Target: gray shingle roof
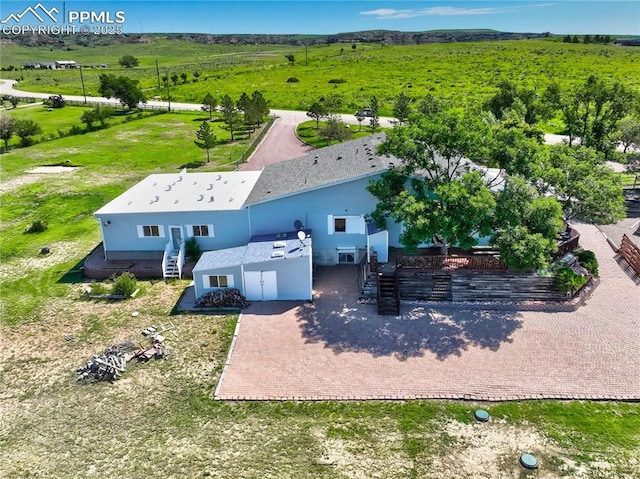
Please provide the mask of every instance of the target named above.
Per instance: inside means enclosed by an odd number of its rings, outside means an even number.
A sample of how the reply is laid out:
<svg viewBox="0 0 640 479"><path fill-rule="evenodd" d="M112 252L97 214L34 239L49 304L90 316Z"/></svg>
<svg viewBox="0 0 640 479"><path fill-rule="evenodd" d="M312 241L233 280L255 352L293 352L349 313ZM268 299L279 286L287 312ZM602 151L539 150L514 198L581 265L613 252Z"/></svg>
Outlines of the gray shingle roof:
<svg viewBox="0 0 640 479"><path fill-rule="evenodd" d="M307 155L290 160L269 165L264 168L260 177L246 200L245 205L260 203L278 197L291 195L302 191L309 190L373 175L387 169L390 162L397 164L399 160L393 157L381 156L376 153L376 148L385 138L384 134L381 133L311 151Z"/></svg>

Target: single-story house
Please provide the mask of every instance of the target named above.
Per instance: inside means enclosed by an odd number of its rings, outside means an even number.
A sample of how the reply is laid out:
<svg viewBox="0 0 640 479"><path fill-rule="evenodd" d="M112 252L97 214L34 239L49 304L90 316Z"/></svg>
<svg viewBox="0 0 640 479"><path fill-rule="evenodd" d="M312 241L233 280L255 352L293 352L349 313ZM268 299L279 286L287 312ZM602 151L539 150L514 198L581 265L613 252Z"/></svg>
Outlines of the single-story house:
<svg viewBox="0 0 640 479"><path fill-rule="evenodd" d="M180 173L151 175L94 213L100 224L106 260L122 260L149 259L162 261L164 277L179 277L184 259L184 240L195 237L204 254L194 269L194 278L198 295L214 287L208 277L226 275L227 286L231 282L251 296L257 276L251 274L256 271L275 271L275 279L268 278L269 284L277 284L278 298L291 297L280 280L297 281L288 269L264 269L264 263L276 264L280 258L266 258L255 251L269 249L263 243L273 242L278 234L285 235L288 242L292 231L313 231L313 250L310 243L304 254L316 265L354 264L376 252L379 263L387 262L389 247L401 247L400 238L403 226L391 220L383 230L368 222L365 217L375 209L378 200L365 189L372 179L376 179L392 165L400 164L397 158L376 154L376 148L384 139L383 133L315 150L298 158L269 165L260 171L242 171L211 173L195 173L184 170ZM296 270L296 275L307 277L308 270ZM306 294L306 283L300 283Z"/></svg>

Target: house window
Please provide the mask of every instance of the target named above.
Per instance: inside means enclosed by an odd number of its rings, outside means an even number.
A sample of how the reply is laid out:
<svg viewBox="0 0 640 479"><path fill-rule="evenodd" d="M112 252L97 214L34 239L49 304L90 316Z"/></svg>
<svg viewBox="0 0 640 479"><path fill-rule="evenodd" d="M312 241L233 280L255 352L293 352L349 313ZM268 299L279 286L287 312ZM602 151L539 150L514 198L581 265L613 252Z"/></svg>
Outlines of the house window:
<svg viewBox="0 0 640 479"><path fill-rule="evenodd" d="M363 216L338 216L328 215L328 234L344 233L349 234L365 234L365 220Z"/></svg>
<svg viewBox="0 0 640 479"><path fill-rule="evenodd" d="M150 238L159 237L164 237L164 228L159 225L138 225L137 228L139 237L146 237Z"/></svg>
<svg viewBox="0 0 640 479"><path fill-rule="evenodd" d="M233 275L208 275L204 277L204 284L205 288L230 288L234 287Z"/></svg>
<svg viewBox="0 0 640 479"><path fill-rule="evenodd" d="M356 264L356 253L355 249L351 248L338 249L338 264Z"/></svg>
<svg viewBox="0 0 640 479"><path fill-rule="evenodd" d="M194 225L193 228L193 235L196 236L208 237L209 235L209 229L208 225Z"/></svg>
<svg viewBox="0 0 640 479"><path fill-rule="evenodd" d="M334 218L334 232L338 233L339 232L346 232L347 223L346 218Z"/></svg>
<svg viewBox="0 0 640 479"><path fill-rule="evenodd" d="M214 233L213 224L203 224L201 225L187 225L187 232L188 236L203 237L213 237Z"/></svg>

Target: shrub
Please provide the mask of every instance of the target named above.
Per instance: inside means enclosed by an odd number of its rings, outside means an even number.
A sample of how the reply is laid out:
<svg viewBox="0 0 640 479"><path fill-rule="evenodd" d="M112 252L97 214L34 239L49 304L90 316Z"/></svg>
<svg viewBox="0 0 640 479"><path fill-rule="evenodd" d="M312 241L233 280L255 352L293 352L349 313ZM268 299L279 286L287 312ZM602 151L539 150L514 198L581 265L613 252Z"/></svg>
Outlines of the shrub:
<svg viewBox="0 0 640 479"><path fill-rule="evenodd" d="M295 77L291 77L287 79L287 82L292 83L299 82L299 79Z"/></svg>
<svg viewBox="0 0 640 479"><path fill-rule="evenodd" d="M202 255L202 251L195 237L191 237L185 241L185 256L189 257L193 261L197 261L200 257Z"/></svg>
<svg viewBox="0 0 640 479"><path fill-rule="evenodd" d="M43 221L39 219L37 220L36 220L30 225L25 229L25 233L38 233L46 231L48 229L48 225Z"/></svg>
<svg viewBox="0 0 640 479"><path fill-rule="evenodd" d="M337 79L331 79L327 82L329 83L332 84L339 84L346 83L346 80L341 78Z"/></svg>
<svg viewBox="0 0 640 479"><path fill-rule="evenodd" d="M96 280L92 280L90 284L90 294L94 295L107 294L109 293L109 289L104 283L95 281Z"/></svg>
<svg viewBox="0 0 640 479"><path fill-rule="evenodd" d="M586 284L587 280L586 278L577 274L569 268L561 268L556 272L556 276L557 286L560 291L569 291L573 292L576 291Z"/></svg>
<svg viewBox="0 0 640 479"><path fill-rule="evenodd" d="M129 272L123 272L121 275L113 277L113 295L120 295L126 297L130 297L134 293L137 288L137 280L134 274Z"/></svg>
<svg viewBox="0 0 640 479"><path fill-rule="evenodd" d="M581 265L595 277L599 277L598 261L595 255L595 253L589 250L586 250L577 254L578 259Z"/></svg>

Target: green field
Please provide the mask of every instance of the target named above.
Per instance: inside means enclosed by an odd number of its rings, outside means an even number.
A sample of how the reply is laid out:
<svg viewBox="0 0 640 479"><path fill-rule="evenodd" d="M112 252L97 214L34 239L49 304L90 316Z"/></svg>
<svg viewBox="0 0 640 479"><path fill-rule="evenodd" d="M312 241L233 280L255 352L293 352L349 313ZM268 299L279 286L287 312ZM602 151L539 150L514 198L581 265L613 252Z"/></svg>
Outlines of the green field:
<svg viewBox="0 0 640 479"><path fill-rule="evenodd" d="M200 102L206 92L216 95L228 94L237 99L242 92L262 91L272 108L305 110L312 102L329 93L335 93L343 98L343 112L350 113L368 103L371 96L376 95L381 101L381 115L390 116L393 98L403 91L412 98L419 98L429 93L458 105L469 105L484 99L493 93L499 81L506 79L541 92L549 81L555 80L566 86L580 83L591 73L607 79L618 80L638 90L640 81L636 73L640 65L640 60L635 49L608 45L564 44L554 38L533 40L439 44L412 46L387 46L359 44L356 50L337 44L309 47L307 65L303 46L236 46L208 45L158 38L153 43L142 45L99 46L91 48L75 47L69 51L57 52L44 48L9 45L3 49L3 65L20 65L30 60L72 59L86 65L108 64L108 70L87 68L83 70L88 93L97 94L100 73L124 74L139 79L148 96L167 98L166 88L159 88L155 62L159 59L160 75L186 72L189 82L170 86L173 101ZM24 90L82 95L79 71L24 70L4 73L8 78L24 78L20 85ZM134 69L122 69L116 62L126 52L140 58L140 66ZM285 54L293 54L296 60L293 66L285 59ZM328 83L332 79L345 80L344 84ZM196 70L202 74L196 83L193 74ZM300 80L294 83L286 82L292 76Z"/></svg>
<svg viewBox="0 0 640 479"><path fill-rule="evenodd" d="M81 262L101 240L93 212L149 173L175 172L186 166L208 171L234 168L251 141L246 138L230 143L220 121L212 122L220 143L212 152L212 163L201 165L206 154L192 143L203 114L197 112L114 119L108 128L55 139L5 153L0 159L0 434L0 477L81 478L85 477L350 478L519 478L640 479L640 403L539 401L484 404L454 401L299 402L219 402L212 399L239 317L190 314L170 315L189 280L140 282L141 295L121 303L83 298ZM3 66L33 60L72 59L87 64L114 64L120 55L131 52L142 60L140 69L116 72L138 76L149 89L153 86L155 57L170 68L201 68L205 80L172 89L177 99L197 101L204 90L234 94L259 88L274 106L297 108L309 99L333 91L347 98L345 111L351 112L373 92L388 100L403 88L413 97L431 92L461 103L472 102L490 93L497 80L521 71L529 85L555 75L562 82L581 81L590 69L637 86L639 79L629 73L638 62L627 49L592 45L564 45L548 41L517 42L396 47L363 46L340 55L339 46L310 47L310 65L302 65L302 50L291 47L226 47L168 43L55 51L3 45ZM112 384L77 385L74 371L88 359L113 344L127 340L140 341L142 328L171 320L177 325L177 337L169 336L170 359L129 367L124 377ZM52 111L36 106L5 113L38 121L47 134L80 122L81 106ZM67 94L79 92L78 72L23 72L3 72L3 76L26 75L22 88L46 91L54 84ZM539 472L525 472L516 461L525 446L542 461ZM73 165L73 174L32 174L30 168L53 164ZM480 406L489 410L493 419L484 425L473 420L473 410ZM25 227L40 218L49 225L44 233L24 234ZM99 70L84 71L94 90ZM342 76L348 81L333 88L327 80ZM294 52L298 61L290 67L283 56ZM44 245L52 248L49 256L38 253ZM285 83L289 76L299 77L300 83Z"/></svg>

